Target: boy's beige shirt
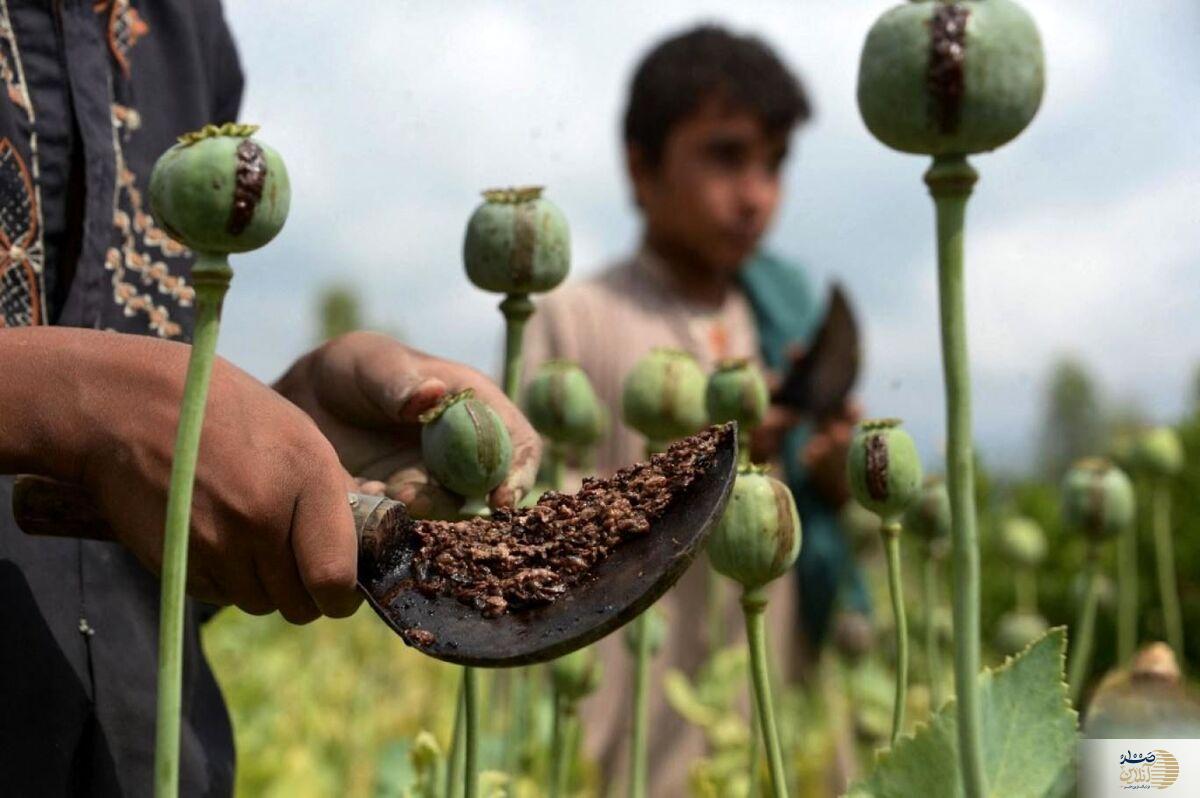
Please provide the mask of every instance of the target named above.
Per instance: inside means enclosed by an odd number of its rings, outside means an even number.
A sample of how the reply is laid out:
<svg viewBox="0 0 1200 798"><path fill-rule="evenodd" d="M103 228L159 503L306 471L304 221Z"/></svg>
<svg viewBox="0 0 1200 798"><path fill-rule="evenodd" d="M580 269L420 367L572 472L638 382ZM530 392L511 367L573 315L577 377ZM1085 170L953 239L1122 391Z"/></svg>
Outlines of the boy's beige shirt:
<svg viewBox="0 0 1200 798"><path fill-rule="evenodd" d="M655 253L645 249L588 279L571 282L541 299L525 335L526 373L550 357L575 360L588 374L600 398L612 414L613 432L597 452L597 469L604 474L643 458L644 440L620 422L622 380L640 358L653 347L670 346L691 352L707 373L724 357L746 357L759 362L757 332L751 307L741 290L731 290L719 307L702 307L682 297L675 279ZM686 723L666 702L660 682L670 668L693 675L707 657L710 647L705 623L709 586L707 562L701 557L657 605L666 618L666 639L651 671L650 710L650 796L686 795L689 768L706 750L702 732ZM603 669L601 689L582 704L588 754L599 760L607 787L619 795L626 779L632 696L631 661L623 643L623 630L596 644ZM779 674L789 672L781 652L792 652L796 614L796 591L791 574L772 585L768 615L770 641ZM721 579L731 644L744 640L736 590Z"/></svg>

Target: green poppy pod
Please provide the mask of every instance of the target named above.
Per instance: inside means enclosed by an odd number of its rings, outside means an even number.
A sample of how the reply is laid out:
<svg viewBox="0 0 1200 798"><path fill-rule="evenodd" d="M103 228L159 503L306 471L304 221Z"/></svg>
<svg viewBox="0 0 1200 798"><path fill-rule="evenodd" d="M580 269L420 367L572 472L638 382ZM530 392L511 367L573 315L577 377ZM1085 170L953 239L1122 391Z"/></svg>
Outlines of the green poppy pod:
<svg viewBox="0 0 1200 798"><path fill-rule="evenodd" d="M1034 21L1023 8L1009 0L918 0L895 7L883 14L870 29L861 55L857 93L859 110L869 131L885 145L904 152L933 155L965 155L993 150L1016 137L1028 125L1038 110L1044 90L1044 59L1041 40Z"/></svg>
<svg viewBox="0 0 1200 798"><path fill-rule="evenodd" d="M483 191L484 202L475 209L467 224L464 242L464 261L469 280L478 287L494 293L515 294L539 293L551 290L566 278L570 263L569 227L565 217L558 207L543 197L541 187L523 187Z"/></svg>
<svg viewBox="0 0 1200 798"><path fill-rule="evenodd" d="M1027 569L1035 569L1041 565L1047 553L1047 541L1043 530L1037 522L1027 517L1017 516L1005 520L1000 527L1000 541L1002 554L1011 565Z"/></svg>
<svg viewBox="0 0 1200 798"><path fill-rule="evenodd" d="M1070 530L1082 534L1094 543L1112 538L1134 521L1135 497L1132 485L1125 473L1104 458L1085 458L1075 463L1065 476L1062 486L1062 508L1064 524Z"/></svg>
<svg viewBox="0 0 1200 798"><path fill-rule="evenodd" d="M887 521L896 520L921 493L922 469L914 441L896 419L882 419L863 422L852 440L848 458L848 476L852 494L859 503Z"/></svg>
<svg viewBox="0 0 1200 798"><path fill-rule="evenodd" d="M746 433L763 423L769 404L769 392L761 370L745 358L722 360L709 377L706 388L705 400L709 423L716 424L737 421L740 432Z"/></svg>
<svg viewBox="0 0 1200 798"><path fill-rule="evenodd" d="M275 150L251 136L258 126L229 124L218 127L211 125L182 137L157 160L151 175L149 189L150 208L156 221L171 237L199 253L222 254L243 252L259 248L275 237L284 225L290 205L290 183L284 162Z"/></svg>
<svg viewBox="0 0 1200 798"><path fill-rule="evenodd" d="M503 422L492 408L474 397L474 392L470 389L445 398L437 407L420 416L423 426L421 435L422 455L429 473L444 487L477 503L503 481L511 466L512 448L509 434Z"/></svg>
<svg viewBox="0 0 1200 798"><path fill-rule="evenodd" d="M1011 656L1017 654L1046 633L1049 627L1044 617L1036 613L1013 611L1002 616L998 623L993 641L996 649L1002 655Z"/></svg>
<svg viewBox="0 0 1200 798"><path fill-rule="evenodd" d="M1148 473L1156 477L1169 477L1178 474L1184 466L1185 455L1179 436L1172 427L1160 426L1149 430L1140 435L1137 440L1134 458L1138 466Z"/></svg>
<svg viewBox="0 0 1200 798"><path fill-rule="evenodd" d="M951 513L948 493L943 479L936 476L925 477L919 496L905 511L902 523L904 529L932 544L947 540L951 532Z"/></svg>
<svg viewBox="0 0 1200 798"><path fill-rule="evenodd" d="M553 684L558 694L570 701L577 701L593 692L599 685L602 669L592 648L585 647L558 658L552 664L551 671Z"/></svg>
<svg viewBox="0 0 1200 798"><path fill-rule="evenodd" d="M601 412L600 403L586 374L575 362L564 360L551 360L540 365L525 389L525 408L528 419L540 433L553 442L582 446L593 445L598 439L601 428L600 416Z"/></svg>
<svg viewBox="0 0 1200 798"><path fill-rule="evenodd" d="M801 525L792 493L784 484L755 467L745 467L739 470L724 514L711 533L707 545L708 556L713 568L723 575L741 584L747 591L757 589L785 574L797 558L801 544Z"/></svg>
<svg viewBox="0 0 1200 798"><path fill-rule="evenodd" d="M707 380L696 360L683 350L663 347L653 349L637 362L623 382L622 409L625 423L646 438L653 448L695 433L706 426L708 422L704 399Z"/></svg>
<svg viewBox="0 0 1200 798"><path fill-rule="evenodd" d="M666 638L666 622L661 612L652 605L642 615L624 627L624 640L627 650L631 653L636 654L639 648L641 629L645 629L648 636L648 652L652 657L660 650ZM644 617L644 623L639 623Z"/></svg>

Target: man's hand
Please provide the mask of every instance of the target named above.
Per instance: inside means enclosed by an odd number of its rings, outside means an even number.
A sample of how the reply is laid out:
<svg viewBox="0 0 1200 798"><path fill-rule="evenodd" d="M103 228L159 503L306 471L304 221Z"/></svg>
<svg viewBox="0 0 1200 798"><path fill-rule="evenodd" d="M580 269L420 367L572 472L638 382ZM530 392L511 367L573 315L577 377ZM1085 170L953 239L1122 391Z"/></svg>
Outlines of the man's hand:
<svg viewBox="0 0 1200 798"><path fill-rule="evenodd" d="M309 417L270 388L219 358L214 366L200 448L191 516L187 593L212 604L233 604L254 615L279 610L290 622L303 623L324 615L347 616L360 604L356 589L357 541L346 493L354 485L333 448ZM187 346L144 337L62 328L0 331L0 364L12 378L27 381L29 387L0 389L0 408L17 409L24 389L36 410L25 423L35 431L42 451L10 461L11 466L80 483L98 505L119 540L152 572L161 570L164 520L175 437L189 351Z"/></svg>
<svg viewBox="0 0 1200 798"><path fill-rule="evenodd" d="M833 507L840 508L849 500L850 494L847 479L847 457L855 426L861 418L861 409L856 401L849 400L838 415L824 419L819 423L800 456L810 478L823 498Z"/></svg>
<svg viewBox="0 0 1200 798"><path fill-rule="evenodd" d="M415 516L444 517L455 511L463 499L431 483L421 461L419 416L447 394L470 388L500 415L512 437L513 459L509 476L489 496L493 506L513 506L530 490L535 478L541 450L540 438L518 410L492 381L470 367L431 357L380 334L358 332L337 337L300 359L276 384L276 389L308 414L333 445L346 469L360 480L360 491L384 492L391 498L404 501Z"/></svg>
<svg viewBox="0 0 1200 798"><path fill-rule="evenodd" d="M849 489L846 479L846 461L854 428L861 416L861 410L856 401L851 400L846 403L840 414L820 420L799 457L814 485L825 500L834 507L841 507L849 499ZM751 455L754 462L765 462L776 458L781 454L783 439L792 428L806 420L805 416L781 405L771 405L764 421L751 435Z"/></svg>

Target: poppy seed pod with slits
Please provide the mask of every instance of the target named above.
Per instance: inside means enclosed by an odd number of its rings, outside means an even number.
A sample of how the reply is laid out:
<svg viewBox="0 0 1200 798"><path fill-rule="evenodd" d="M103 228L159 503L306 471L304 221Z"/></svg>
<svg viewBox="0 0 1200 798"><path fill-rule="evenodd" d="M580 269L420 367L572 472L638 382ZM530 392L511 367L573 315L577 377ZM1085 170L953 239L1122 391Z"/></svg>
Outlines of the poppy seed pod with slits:
<svg viewBox="0 0 1200 798"><path fill-rule="evenodd" d="M603 430L602 409L600 403L586 374L576 363L565 360L551 360L541 364L526 387L524 400L527 417L537 431L553 442L582 446L594 445Z"/></svg>
<svg viewBox="0 0 1200 798"><path fill-rule="evenodd" d="M1176 431L1170 427L1163 426L1148 430L1139 436L1134 451L1134 460L1139 468L1156 477L1168 477L1176 475L1182 470L1185 458L1182 444Z"/></svg>
<svg viewBox="0 0 1200 798"><path fill-rule="evenodd" d="M918 0L895 7L883 14L869 31L861 56L857 92L860 114L871 133L885 145L904 152L933 155L965 155L993 150L1016 137L1028 125L1038 110L1044 90L1044 55L1036 26L1026 10L1009 0Z"/></svg>
<svg viewBox="0 0 1200 798"><path fill-rule="evenodd" d="M918 497L906 510L903 517L903 525L904 529L932 544L947 540L951 531L951 513L948 493L943 478L931 476L925 479Z"/></svg>
<svg viewBox="0 0 1200 798"><path fill-rule="evenodd" d="M708 379L705 398L709 423L716 424L734 421L738 423L739 431L745 434L761 424L765 417L769 404L769 392L761 371L747 359L731 359L720 362Z"/></svg>
<svg viewBox="0 0 1200 798"><path fill-rule="evenodd" d="M655 448L695 433L707 425L708 421L705 403L706 377L696 360L683 350L663 347L653 349L637 362L624 381L622 397L622 409L625 423L646 438Z"/></svg>
<svg viewBox="0 0 1200 798"><path fill-rule="evenodd" d="M443 487L470 499L481 499L502 482L511 465L512 447L508 431L503 422L491 407L474 397L470 389L448 397L436 407L421 416L423 426L421 435L422 455L429 472Z"/></svg>
<svg viewBox="0 0 1200 798"><path fill-rule="evenodd" d="M798 556L801 544L801 526L793 496L787 486L753 466L740 469L723 516L711 533L707 545L708 558L716 571L738 582L747 590L754 590L778 578L788 571Z"/></svg>
<svg viewBox="0 0 1200 798"><path fill-rule="evenodd" d="M914 441L896 419L882 419L863 422L852 440L848 458L848 476L852 494L859 503L885 520L896 520L920 494L922 479L922 468Z"/></svg>
<svg viewBox="0 0 1200 798"><path fill-rule="evenodd" d="M257 130L257 126L228 124L218 127L211 125L183 137L157 160L151 175L149 189L150 207L156 221L171 237L197 252L220 255L250 251L263 246L276 236L284 224L290 207L290 183L284 162L275 150L250 136Z"/></svg>
<svg viewBox="0 0 1200 798"><path fill-rule="evenodd" d="M464 261L469 280L479 288L495 293L514 294L540 293L553 289L566 278L570 263L569 226L561 210L543 196L541 187L484 190L484 202L476 208L468 222L464 242Z"/></svg>
<svg viewBox="0 0 1200 798"><path fill-rule="evenodd" d="M1104 458L1086 458L1075 463L1065 476L1062 487L1062 508L1064 524L1069 530L1083 535L1093 542L1101 542L1115 536L1133 522L1135 511L1135 497L1132 485L1125 473Z"/></svg>

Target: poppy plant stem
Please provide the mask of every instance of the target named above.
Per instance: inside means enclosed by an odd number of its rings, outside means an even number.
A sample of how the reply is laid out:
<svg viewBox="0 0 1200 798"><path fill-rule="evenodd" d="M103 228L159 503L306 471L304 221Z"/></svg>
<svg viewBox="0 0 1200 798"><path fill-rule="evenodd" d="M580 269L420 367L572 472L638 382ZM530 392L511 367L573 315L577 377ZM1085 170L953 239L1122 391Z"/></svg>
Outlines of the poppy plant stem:
<svg viewBox="0 0 1200 798"><path fill-rule="evenodd" d="M1136 519L1122 530L1118 539L1117 576L1118 586L1117 649L1118 664L1124 666L1131 662L1137 642L1138 622L1137 618L1139 585L1138 564L1138 524Z"/></svg>
<svg viewBox="0 0 1200 798"><path fill-rule="evenodd" d="M947 486L951 504L952 532L954 651L958 747L964 791L968 798L982 798L986 793L982 732L982 717L978 677L980 669L980 565L976 523L974 466L971 425L970 384L964 291L964 229L966 205L979 175L963 156L936 156L924 179L935 202L941 339L947 415Z"/></svg>
<svg viewBox="0 0 1200 798"><path fill-rule="evenodd" d="M1092 653L1098 595L1099 573L1098 553L1094 547L1089 547L1085 569L1085 587L1077 621L1073 631L1076 635L1072 652L1068 681L1071 701L1077 707L1083 685L1087 677Z"/></svg>
<svg viewBox="0 0 1200 798"><path fill-rule="evenodd" d="M1034 613L1038 612L1037 603L1037 591L1036 576L1033 569L1026 567L1020 567L1014 575L1014 579L1017 609L1024 613Z"/></svg>
<svg viewBox="0 0 1200 798"><path fill-rule="evenodd" d="M648 715L647 710L651 639L648 609L635 619L636 648L634 654L633 724L632 725L629 793L630 798L645 798L647 777L647 737Z"/></svg>
<svg viewBox="0 0 1200 798"><path fill-rule="evenodd" d="M523 357L523 337L526 324L534 311L534 304L527 293L510 293L498 304L505 320L504 387L506 396L515 404L519 404ZM514 760L510 765L514 774L520 773L524 765L524 753L529 729L535 690L532 671L526 667L519 667L514 670L513 681L511 727L507 742ZM557 459L554 463L555 479L561 481L562 462ZM552 457L557 456L552 447L548 455Z"/></svg>
<svg viewBox="0 0 1200 798"><path fill-rule="evenodd" d="M159 798L172 798L178 794L181 698L183 663L183 637L189 524L195 476L205 408L219 331L222 302L232 277L232 271L224 255L199 254L191 275L196 294L196 325L185 380L170 478L164 539L160 607L155 764L155 795Z"/></svg>
<svg viewBox="0 0 1200 798"><path fill-rule="evenodd" d="M515 403L519 400L522 363L523 337L526 323L534 311L534 305L527 294L513 293L506 296L499 306L505 320L504 390L509 399Z"/></svg>
<svg viewBox="0 0 1200 798"><path fill-rule="evenodd" d="M907 697L908 664L909 654L907 624L903 595L900 550L901 525L894 521L886 521L881 528L886 554L889 588L894 618L896 641L896 681L895 685L891 742L894 746L903 726Z"/></svg>
<svg viewBox="0 0 1200 798"><path fill-rule="evenodd" d="M461 793L459 788L463 783L462 770L463 764L465 724L464 719L465 693L464 688L465 677L460 683L456 703L456 708L450 743L450 747L447 764L444 794L445 798L455 798Z"/></svg>
<svg viewBox="0 0 1200 798"><path fill-rule="evenodd" d="M936 561L927 548L923 565L923 588L925 651L932 710L940 708L942 701L941 666L938 646L936 622L936 613L938 606L938 599Z"/></svg>
<svg viewBox="0 0 1200 798"><path fill-rule="evenodd" d="M551 755L551 798L560 798L567 795L569 790L571 767L577 745L579 723L576 704L572 699L562 695L555 694L555 709Z"/></svg>
<svg viewBox="0 0 1200 798"><path fill-rule="evenodd" d="M478 798L479 790L478 778L479 774L478 753L479 749L478 708L478 693L477 672L475 668L468 666L463 668L463 697L465 736L464 735L465 761L464 798Z"/></svg>
<svg viewBox="0 0 1200 798"><path fill-rule="evenodd" d="M773 798L786 798L788 793L785 769L775 717L769 679L765 622L764 618L767 601L765 592L761 589L745 591L742 598L756 710L767 755L771 777Z"/></svg>
<svg viewBox="0 0 1200 798"><path fill-rule="evenodd" d="M1177 586L1170 515L1171 511L1171 501L1169 481L1158 477L1153 488L1153 523L1160 597L1167 639L1180 663L1185 662L1184 633Z"/></svg>
<svg viewBox="0 0 1200 798"><path fill-rule="evenodd" d="M756 704L752 699L750 706L749 718L750 722L749 776L750 794L751 798L761 798L761 770L760 765L762 736L759 727L758 714L755 708Z"/></svg>

